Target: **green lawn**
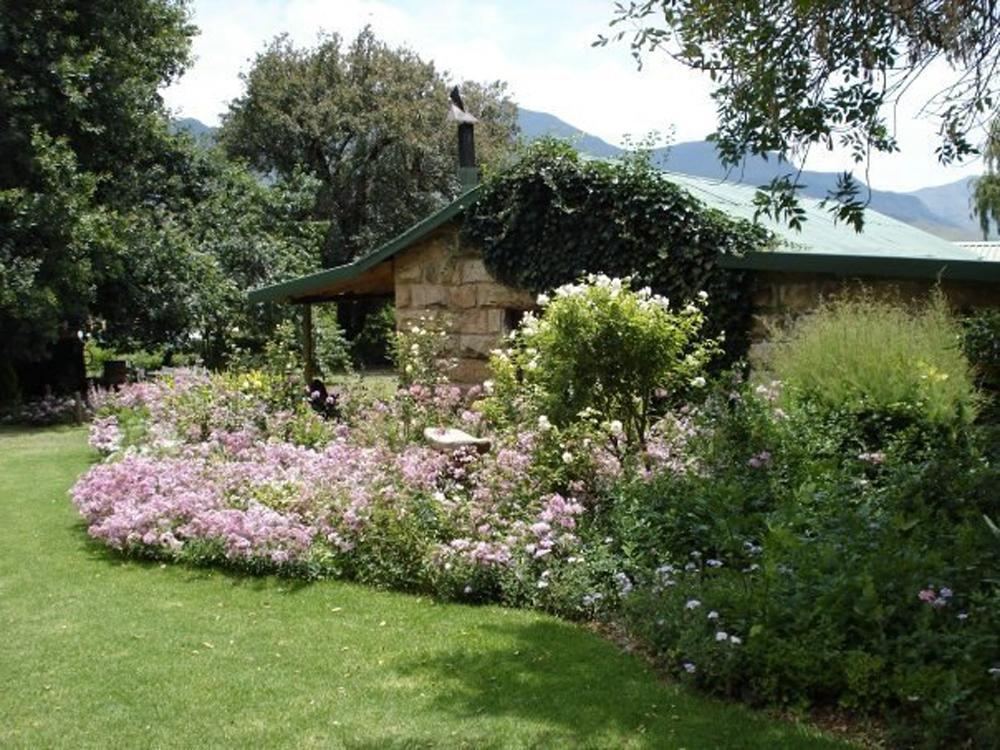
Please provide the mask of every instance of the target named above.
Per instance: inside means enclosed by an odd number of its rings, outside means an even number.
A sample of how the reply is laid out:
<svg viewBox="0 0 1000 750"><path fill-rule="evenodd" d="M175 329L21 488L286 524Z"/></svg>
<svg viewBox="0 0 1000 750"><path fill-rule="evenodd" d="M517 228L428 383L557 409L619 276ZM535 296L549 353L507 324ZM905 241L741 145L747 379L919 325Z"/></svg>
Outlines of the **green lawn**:
<svg viewBox="0 0 1000 750"><path fill-rule="evenodd" d="M359 748L460 747L539 747L760 748L837 746L809 731L702 698L659 680L641 661L579 627L530 612L436 604L429 599L380 592L334 581L308 584L122 560L89 541L65 492L92 458L80 428L40 431L0 430L0 686L0 747L336 747Z"/></svg>

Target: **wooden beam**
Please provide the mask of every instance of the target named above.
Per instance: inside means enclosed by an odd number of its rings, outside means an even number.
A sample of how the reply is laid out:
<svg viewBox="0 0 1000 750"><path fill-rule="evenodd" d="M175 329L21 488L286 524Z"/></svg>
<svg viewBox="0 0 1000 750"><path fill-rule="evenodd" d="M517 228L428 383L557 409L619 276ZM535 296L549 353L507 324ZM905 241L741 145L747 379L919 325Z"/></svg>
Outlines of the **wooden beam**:
<svg viewBox="0 0 1000 750"><path fill-rule="evenodd" d="M314 339L312 319L312 304L305 304L303 307L302 324L302 345L304 364L304 376L308 385L316 376L317 372L314 353Z"/></svg>

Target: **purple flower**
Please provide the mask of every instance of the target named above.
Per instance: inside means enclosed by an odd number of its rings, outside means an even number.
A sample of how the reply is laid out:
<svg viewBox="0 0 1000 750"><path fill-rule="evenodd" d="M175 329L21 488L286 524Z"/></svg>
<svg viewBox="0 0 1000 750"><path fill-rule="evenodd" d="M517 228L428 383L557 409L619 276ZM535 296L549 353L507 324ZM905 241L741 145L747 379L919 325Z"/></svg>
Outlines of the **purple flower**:
<svg viewBox="0 0 1000 750"><path fill-rule="evenodd" d="M932 603L937 598L937 594L933 588L926 588L928 589L921 590L918 594L918 598L922 601L926 603Z"/></svg>

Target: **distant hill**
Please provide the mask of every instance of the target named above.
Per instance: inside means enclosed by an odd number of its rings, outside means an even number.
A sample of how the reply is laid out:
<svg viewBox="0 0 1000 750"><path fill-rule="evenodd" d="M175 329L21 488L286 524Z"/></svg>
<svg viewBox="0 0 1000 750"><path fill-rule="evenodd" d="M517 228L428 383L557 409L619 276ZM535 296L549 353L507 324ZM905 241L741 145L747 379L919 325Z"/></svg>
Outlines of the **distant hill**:
<svg viewBox="0 0 1000 750"><path fill-rule="evenodd" d="M192 135L197 141L209 143L214 143L216 135L217 128L208 125L195 118L183 118L171 121L170 125L172 132L178 132L185 131Z"/></svg>
<svg viewBox="0 0 1000 750"><path fill-rule="evenodd" d="M870 204L872 209L949 240L982 240L978 222L970 217L970 177L949 184L905 192L873 190ZM653 152L654 163L662 169L713 179L725 179L755 185L765 184L775 177L790 172L791 166L774 159L750 156L738 172L727 173L717 158L713 145L706 141L694 141L675 144ZM579 151L600 158L612 158L621 154L623 150L548 113L519 109L519 125L522 138L529 142L548 135L571 140ZM804 186L803 195L821 200L836 185L837 173L804 171L800 179ZM217 129L194 118L184 118L173 121L172 126L175 131L187 131L200 141L213 143Z"/></svg>

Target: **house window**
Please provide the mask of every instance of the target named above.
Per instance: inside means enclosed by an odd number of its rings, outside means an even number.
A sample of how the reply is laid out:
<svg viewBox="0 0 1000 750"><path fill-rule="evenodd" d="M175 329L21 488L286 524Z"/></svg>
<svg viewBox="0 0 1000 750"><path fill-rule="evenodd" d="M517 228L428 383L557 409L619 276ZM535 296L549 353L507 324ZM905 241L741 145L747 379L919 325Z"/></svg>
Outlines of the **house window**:
<svg viewBox="0 0 1000 750"><path fill-rule="evenodd" d="M517 328L525 315L529 311L522 309L511 309L509 308L504 310L504 334L509 333Z"/></svg>

